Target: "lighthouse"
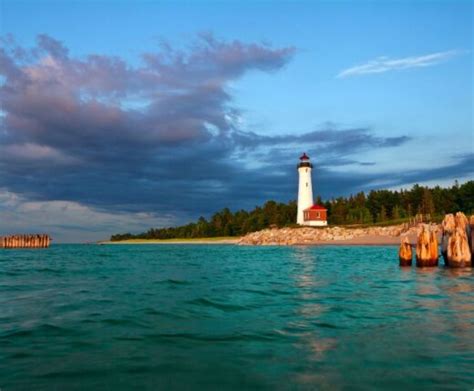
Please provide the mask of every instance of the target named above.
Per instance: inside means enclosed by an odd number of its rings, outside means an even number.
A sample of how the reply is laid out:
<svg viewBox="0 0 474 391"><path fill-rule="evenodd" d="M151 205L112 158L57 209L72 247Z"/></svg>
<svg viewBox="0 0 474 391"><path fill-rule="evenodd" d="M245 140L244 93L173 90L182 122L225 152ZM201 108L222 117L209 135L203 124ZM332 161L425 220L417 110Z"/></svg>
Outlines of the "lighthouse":
<svg viewBox="0 0 474 391"><path fill-rule="evenodd" d="M319 226L323 226L327 225L327 210L323 205L314 205L312 185L312 175L311 175L313 166L308 155L303 153L297 166L299 177L298 195L297 214L297 224L302 225Z"/></svg>

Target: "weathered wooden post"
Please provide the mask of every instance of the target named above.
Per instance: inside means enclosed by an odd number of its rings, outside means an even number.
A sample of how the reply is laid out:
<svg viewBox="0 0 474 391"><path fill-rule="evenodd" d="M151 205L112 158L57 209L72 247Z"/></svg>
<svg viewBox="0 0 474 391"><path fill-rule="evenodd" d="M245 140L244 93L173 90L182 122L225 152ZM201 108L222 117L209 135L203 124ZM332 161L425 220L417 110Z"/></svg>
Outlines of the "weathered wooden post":
<svg viewBox="0 0 474 391"><path fill-rule="evenodd" d="M454 233L456 226L456 222L453 214L446 214L442 222L442 231L441 248L441 252L446 266L449 266L448 253L448 248L449 240L450 236Z"/></svg>
<svg viewBox="0 0 474 391"><path fill-rule="evenodd" d="M430 231L430 256L432 260L436 260L436 266L438 265L439 255L439 249L437 235L434 229L431 226Z"/></svg>
<svg viewBox="0 0 474 391"><path fill-rule="evenodd" d="M423 224L420 230L417 238L416 255L416 267L433 267L438 265L438 244L435 232L430 229L427 225Z"/></svg>
<svg viewBox="0 0 474 391"><path fill-rule="evenodd" d="M401 244L399 250L399 261L400 266L411 266L412 264L412 257L413 257L411 245L409 240L407 236L406 236L402 239Z"/></svg>
<svg viewBox="0 0 474 391"><path fill-rule="evenodd" d="M465 228L457 226L454 232L449 239L447 256L450 267L469 267L472 265L471 258L471 252L469 246L468 239Z"/></svg>
<svg viewBox="0 0 474 391"><path fill-rule="evenodd" d="M474 262L474 215L471 215L470 220L470 233L469 237L470 241L471 259L471 262Z"/></svg>
<svg viewBox="0 0 474 391"><path fill-rule="evenodd" d="M48 234L36 234L32 235L30 234L28 235L12 235L8 236L0 237L0 248L44 248L49 247L51 240Z"/></svg>
<svg viewBox="0 0 474 391"><path fill-rule="evenodd" d="M447 214L443 220L442 225L442 253L446 266L453 267L460 267L471 266L472 262L472 241L470 245L470 238L472 234L470 223L466 216L461 212L457 212L455 215L451 214Z"/></svg>

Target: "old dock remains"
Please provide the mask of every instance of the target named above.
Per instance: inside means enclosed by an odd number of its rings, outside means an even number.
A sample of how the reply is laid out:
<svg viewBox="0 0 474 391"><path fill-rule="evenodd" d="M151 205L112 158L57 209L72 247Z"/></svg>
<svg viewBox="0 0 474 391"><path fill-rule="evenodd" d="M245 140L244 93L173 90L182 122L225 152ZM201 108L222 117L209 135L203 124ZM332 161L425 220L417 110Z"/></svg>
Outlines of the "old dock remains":
<svg viewBox="0 0 474 391"><path fill-rule="evenodd" d="M46 248L50 246L51 240L50 236L46 234L23 234L25 235L20 235L0 236L0 248L8 249L19 248Z"/></svg>
<svg viewBox="0 0 474 391"><path fill-rule="evenodd" d="M455 214L446 214L440 226L424 224L419 225L416 243L416 267L433 267L438 266L438 260L441 254L443 256L445 266L453 268L471 268L474 264L474 214L469 219L462 211ZM402 236L399 251L399 262L400 266L411 266L413 257L411 247L412 246L408 238Z"/></svg>

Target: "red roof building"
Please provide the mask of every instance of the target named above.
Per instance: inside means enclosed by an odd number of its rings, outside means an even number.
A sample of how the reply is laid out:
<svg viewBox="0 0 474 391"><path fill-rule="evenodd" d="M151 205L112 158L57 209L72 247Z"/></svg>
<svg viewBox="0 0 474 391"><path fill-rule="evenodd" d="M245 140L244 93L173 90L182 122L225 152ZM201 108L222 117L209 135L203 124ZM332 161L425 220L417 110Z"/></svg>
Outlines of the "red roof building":
<svg viewBox="0 0 474 391"><path fill-rule="evenodd" d="M327 210L324 206L320 205L312 205L311 207L307 208L303 211L303 217L305 222L308 222L308 225L327 225Z"/></svg>

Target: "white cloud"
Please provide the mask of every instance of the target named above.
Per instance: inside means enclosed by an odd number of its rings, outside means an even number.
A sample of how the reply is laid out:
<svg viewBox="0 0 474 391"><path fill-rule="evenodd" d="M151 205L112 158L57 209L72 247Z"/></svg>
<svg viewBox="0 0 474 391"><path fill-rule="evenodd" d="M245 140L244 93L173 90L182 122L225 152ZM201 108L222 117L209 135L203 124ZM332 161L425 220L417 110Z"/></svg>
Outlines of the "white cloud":
<svg viewBox="0 0 474 391"><path fill-rule="evenodd" d="M38 161L43 160L48 160L58 164L69 164L78 163L79 159L65 155L62 151L56 149L48 146L31 143L26 143L22 144L13 144L4 146L0 146L0 152L5 156L11 159L34 160Z"/></svg>
<svg viewBox="0 0 474 391"><path fill-rule="evenodd" d="M83 242L109 238L111 234L126 232L143 232L149 228L176 224L170 215L162 215L158 216L154 213L112 212L101 211L77 202L65 201L28 201L19 195L0 188L0 236L5 235L23 233L49 233L55 242Z"/></svg>
<svg viewBox="0 0 474 391"><path fill-rule="evenodd" d="M364 64L348 68L340 72L337 76L337 78L341 78L377 73L382 73L394 70L400 70L414 68L426 67L436 65L449 59L455 56L463 53L463 51L455 50L449 50L451 51L438 52L420 56L415 56L396 59L391 59L385 56L379 57L374 60L371 60Z"/></svg>

